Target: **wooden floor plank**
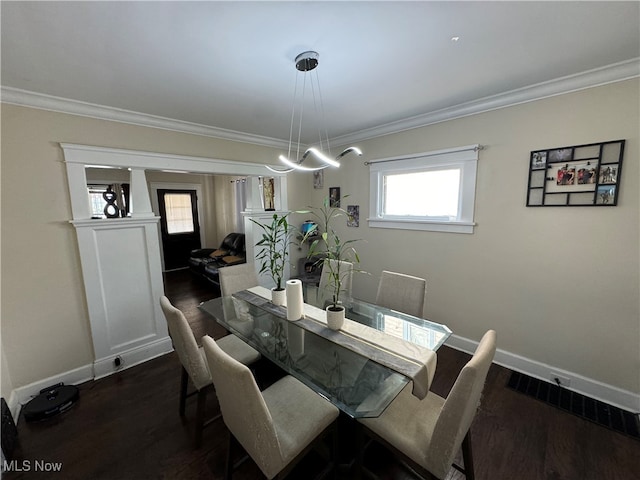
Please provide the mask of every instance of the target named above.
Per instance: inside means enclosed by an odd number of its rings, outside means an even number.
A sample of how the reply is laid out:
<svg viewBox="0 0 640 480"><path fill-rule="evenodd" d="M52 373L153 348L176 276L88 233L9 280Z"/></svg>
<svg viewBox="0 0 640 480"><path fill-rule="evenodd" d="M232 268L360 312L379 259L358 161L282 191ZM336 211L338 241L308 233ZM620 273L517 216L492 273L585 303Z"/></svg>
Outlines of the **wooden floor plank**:
<svg viewBox="0 0 640 480"><path fill-rule="evenodd" d="M15 460L29 462L31 471L4 473L5 480L17 480L51 478L87 480L149 479L190 480L223 478L227 431L221 419L205 429L202 449L193 449L193 422L195 415L195 396L188 401L186 416L183 420L178 413L180 366L176 354L172 353L99 380L80 385L80 401L67 412L44 422L28 423L21 417L18 423L20 446L15 453ZM477 480L640 480L640 442L587 421L514 391L506 387L510 370L492 364L478 413L472 427L472 437ZM217 296L210 284L184 271L167 274L166 294L175 305L185 311L194 329L205 328L197 307L200 302ZM438 352L438 365L432 388L434 392L446 397L459 371L471 356L444 346ZM367 462L383 479L412 480L416 478L380 446L374 444L367 455ZM292 479L309 479L318 466L318 460L311 457L293 473ZM255 464L249 460L239 470L233 479L248 480L262 478ZM63 463L60 474L34 472L35 460ZM463 476L452 469L446 480L462 480ZM216 339L225 333L223 329L213 328L211 333ZM210 412L218 407L214 397L207 404ZM353 479L353 471L342 473L341 479Z"/></svg>

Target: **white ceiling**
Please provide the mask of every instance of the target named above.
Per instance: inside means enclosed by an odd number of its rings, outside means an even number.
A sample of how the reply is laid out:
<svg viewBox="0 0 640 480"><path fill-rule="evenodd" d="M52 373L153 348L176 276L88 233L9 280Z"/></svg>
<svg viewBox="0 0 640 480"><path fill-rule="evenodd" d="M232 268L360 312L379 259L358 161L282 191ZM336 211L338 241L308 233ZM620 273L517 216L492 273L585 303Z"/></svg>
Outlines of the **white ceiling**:
<svg viewBox="0 0 640 480"><path fill-rule="evenodd" d="M315 50L321 55L318 68L329 137L346 138L394 122L427 114L499 94L640 58L640 2L444 2L424 1L402 2L268 2L1 2L1 76L3 92L19 89L227 130L278 139L288 139L295 71L293 59L302 51Z"/></svg>

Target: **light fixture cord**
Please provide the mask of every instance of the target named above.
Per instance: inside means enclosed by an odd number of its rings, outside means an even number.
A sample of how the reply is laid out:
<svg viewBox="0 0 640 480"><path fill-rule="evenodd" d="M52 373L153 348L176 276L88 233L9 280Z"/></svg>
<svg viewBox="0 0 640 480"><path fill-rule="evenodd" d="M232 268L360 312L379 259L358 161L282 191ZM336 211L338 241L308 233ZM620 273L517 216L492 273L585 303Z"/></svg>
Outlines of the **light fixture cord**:
<svg viewBox="0 0 640 480"><path fill-rule="evenodd" d="M306 76L304 72L302 73L303 79L302 92L301 96L299 117L298 132L297 141L296 162L300 164L301 162L301 154L300 149L302 123L304 110L304 105L306 86ZM296 83L298 77L296 75Z"/></svg>
<svg viewBox="0 0 640 480"><path fill-rule="evenodd" d="M318 68L316 66L315 72L317 88L318 92L318 96L320 108L316 105L315 92L314 93L314 106L316 109L316 114L319 110L321 119L321 123L318 127L318 132L320 140L320 150L324 149L323 145L322 126L324 126L324 130L326 146L326 151L329 157L331 154L327 124L325 114L324 104L320 86L319 76L318 72Z"/></svg>
<svg viewBox="0 0 640 480"><path fill-rule="evenodd" d="M293 136L293 127L295 118L296 102L297 97L298 79L297 71L296 73L294 85L294 92L292 104L291 118L289 139L288 150L287 158L291 159L291 152Z"/></svg>

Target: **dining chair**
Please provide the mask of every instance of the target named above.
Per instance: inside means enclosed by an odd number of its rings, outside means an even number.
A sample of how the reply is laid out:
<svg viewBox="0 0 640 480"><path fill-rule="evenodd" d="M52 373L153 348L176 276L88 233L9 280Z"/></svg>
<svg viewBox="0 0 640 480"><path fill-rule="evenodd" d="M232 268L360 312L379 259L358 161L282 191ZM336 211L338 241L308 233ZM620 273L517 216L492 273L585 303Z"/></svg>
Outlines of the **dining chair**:
<svg viewBox="0 0 640 480"><path fill-rule="evenodd" d="M182 312L171 304L167 296L162 296L159 301L167 322L170 336L175 350L182 365L179 411L181 417L185 416L186 399L191 396L197 394L197 407L195 431L195 442L196 448L200 447L202 442L202 431L205 426L220 418L220 413L205 422L205 410L207 394L213 389L211 376L202 349L198 347L195 337L187 320ZM234 335L230 334L217 340L220 347L229 355L246 365L250 365L260 359L261 354ZM192 392L187 394L189 379L196 389Z"/></svg>
<svg viewBox="0 0 640 480"><path fill-rule="evenodd" d="M425 279L417 277L389 271L383 271L380 278L375 303L380 306L422 318L424 317L425 300L427 287Z"/></svg>
<svg viewBox="0 0 640 480"><path fill-rule="evenodd" d="M229 444L224 479L231 480L234 468L233 457L239 444L268 479L285 477L302 457L329 434L333 436L330 457L320 476L334 472L337 446L336 419L339 413L336 407L298 380L288 374L261 392L248 368L224 352L216 342L206 335L202 342L217 393L224 421L229 431Z"/></svg>
<svg viewBox="0 0 640 480"><path fill-rule="evenodd" d="M364 418L358 420L358 473L375 478L363 465L365 445L363 439L367 436L386 446L417 473L428 479L435 478L444 480L452 466L466 475L466 480L474 480L470 433L470 427L476 413L488 371L494 357L496 348L496 332L490 329L484 335L470 361L463 367L446 399L430 391L422 401L412 395L409 383L378 418ZM464 468L454 464L454 458L462 446Z"/></svg>
<svg viewBox="0 0 640 480"><path fill-rule="evenodd" d="M255 269L255 265L251 263L237 265L224 267L219 269L219 277L221 293L222 296L228 296L251 287L257 286L259 284L257 275Z"/></svg>
<svg viewBox="0 0 640 480"><path fill-rule="evenodd" d="M326 264L329 262L334 266L333 270L336 271L337 264L339 264L340 274L342 281L341 295L347 297L351 296L353 271L353 263L344 261L329 259L325 259L318 287L318 294L323 301L318 303L326 305L330 300L329 296L331 291L330 284L330 270Z"/></svg>

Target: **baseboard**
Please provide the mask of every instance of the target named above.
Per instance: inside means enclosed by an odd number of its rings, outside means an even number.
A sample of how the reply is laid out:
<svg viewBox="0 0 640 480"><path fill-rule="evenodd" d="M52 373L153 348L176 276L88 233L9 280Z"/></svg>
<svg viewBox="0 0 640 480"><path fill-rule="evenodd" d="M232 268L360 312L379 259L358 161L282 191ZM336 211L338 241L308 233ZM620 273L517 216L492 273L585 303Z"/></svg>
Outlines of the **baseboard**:
<svg viewBox="0 0 640 480"><path fill-rule="evenodd" d="M96 380L145 362L173 351L172 340L168 336L147 344L94 361L93 365L94 377ZM120 365L115 365L117 359Z"/></svg>
<svg viewBox="0 0 640 480"><path fill-rule="evenodd" d="M21 407L19 400L18 402L18 397L15 390L12 390L8 398L5 399L15 423L17 424L18 415L19 415Z"/></svg>
<svg viewBox="0 0 640 480"><path fill-rule="evenodd" d="M18 388L13 391L8 402L10 408L16 424L19 415L21 406L25 404L35 396L39 394L42 389L61 382L67 385L73 385L83 383L93 379L93 369L91 363L66 372L46 378Z"/></svg>
<svg viewBox="0 0 640 480"><path fill-rule="evenodd" d="M583 376L560 368L517 355L497 348L494 363L515 371L546 381L550 381L550 371L571 381L568 389L584 395L635 413L640 412L640 395ZM456 335L451 335L445 344L449 347L472 354L479 343Z"/></svg>
<svg viewBox="0 0 640 480"><path fill-rule="evenodd" d="M43 379L21 387L14 389L6 400L16 424L20 413L21 407L47 387L59 383L63 383L67 385L75 385L107 376L117 371L126 369L173 351L170 337L166 337L151 343L87 365ZM120 357L122 361L120 368L114 368L114 361L116 357Z"/></svg>

